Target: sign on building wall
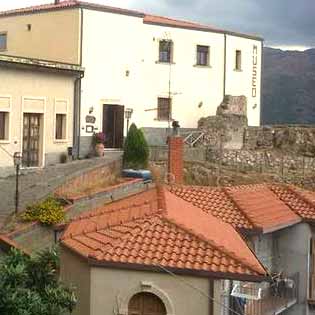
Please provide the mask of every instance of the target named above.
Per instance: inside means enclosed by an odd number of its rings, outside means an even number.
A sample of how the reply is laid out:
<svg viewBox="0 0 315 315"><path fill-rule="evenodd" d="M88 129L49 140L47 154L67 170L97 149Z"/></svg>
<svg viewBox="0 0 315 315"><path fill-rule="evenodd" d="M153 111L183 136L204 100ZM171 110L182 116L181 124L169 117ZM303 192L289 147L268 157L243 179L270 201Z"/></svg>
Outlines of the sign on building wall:
<svg viewBox="0 0 315 315"><path fill-rule="evenodd" d="M254 97L254 99L257 95L257 75L258 57L258 47L259 46L255 45L253 47L253 58L252 63L253 61L252 70L252 97Z"/></svg>

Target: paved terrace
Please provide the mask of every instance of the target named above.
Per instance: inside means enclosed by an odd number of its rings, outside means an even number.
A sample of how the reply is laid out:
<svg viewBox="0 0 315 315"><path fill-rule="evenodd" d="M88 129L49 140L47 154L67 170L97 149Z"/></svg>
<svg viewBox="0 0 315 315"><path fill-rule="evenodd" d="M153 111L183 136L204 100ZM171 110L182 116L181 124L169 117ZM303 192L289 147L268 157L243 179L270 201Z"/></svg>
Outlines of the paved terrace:
<svg viewBox="0 0 315 315"><path fill-rule="evenodd" d="M105 156L102 158L98 158L74 161L64 164L59 164L41 169L35 170L22 171L20 178L20 209L25 209L26 206L33 203L37 200L43 199L67 180L77 176L90 169L121 159L122 152L105 152ZM0 229L8 216L14 212L15 204L15 176L10 176L6 178L0 178Z"/></svg>

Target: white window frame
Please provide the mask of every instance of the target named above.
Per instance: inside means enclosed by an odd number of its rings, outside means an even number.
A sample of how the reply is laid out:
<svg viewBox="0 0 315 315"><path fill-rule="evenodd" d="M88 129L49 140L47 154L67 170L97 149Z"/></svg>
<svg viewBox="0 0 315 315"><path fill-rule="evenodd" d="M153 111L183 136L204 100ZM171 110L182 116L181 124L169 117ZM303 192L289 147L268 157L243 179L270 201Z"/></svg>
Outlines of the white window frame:
<svg viewBox="0 0 315 315"><path fill-rule="evenodd" d="M11 135L12 117L12 96L10 95L6 95L0 94L0 98L9 99L9 108L1 108L0 106L0 111L8 113L9 118L8 119L8 135L7 139L0 139L0 144L7 144L11 143Z"/></svg>
<svg viewBox="0 0 315 315"><path fill-rule="evenodd" d="M67 99L55 98L54 101L54 117L53 122L54 126L53 131L53 135L54 143L68 143L69 133L68 134L69 120L69 100ZM56 116L57 114L61 114L66 115L65 138L63 139L56 139ZM65 102L66 104L66 111L58 111L56 110L56 106L57 102Z"/></svg>

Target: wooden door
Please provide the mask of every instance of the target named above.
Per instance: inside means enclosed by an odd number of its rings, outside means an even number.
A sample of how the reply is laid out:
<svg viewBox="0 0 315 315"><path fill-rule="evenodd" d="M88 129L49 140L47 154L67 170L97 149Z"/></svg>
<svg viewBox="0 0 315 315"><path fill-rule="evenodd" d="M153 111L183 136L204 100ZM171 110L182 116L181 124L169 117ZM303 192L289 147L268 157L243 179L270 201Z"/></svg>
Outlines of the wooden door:
<svg viewBox="0 0 315 315"><path fill-rule="evenodd" d="M23 117L23 167L35 167L39 166L40 141L40 114L26 113Z"/></svg>
<svg viewBox="0 0 315 315"><path fill-rule="evenodd" d="M166 315L166 309L163 303L160 298L153 294L144 292L145 293L140 293L133 296L129 303L128 308L128 315Z"/></svg>
<svg viewBox="0 0 315 315"><path fill-rule="evenodd" d="M105 148L122 148L123 146L124 123L124 106L118 105L104 105L103 110L103 132L105 135Z"/></svg>

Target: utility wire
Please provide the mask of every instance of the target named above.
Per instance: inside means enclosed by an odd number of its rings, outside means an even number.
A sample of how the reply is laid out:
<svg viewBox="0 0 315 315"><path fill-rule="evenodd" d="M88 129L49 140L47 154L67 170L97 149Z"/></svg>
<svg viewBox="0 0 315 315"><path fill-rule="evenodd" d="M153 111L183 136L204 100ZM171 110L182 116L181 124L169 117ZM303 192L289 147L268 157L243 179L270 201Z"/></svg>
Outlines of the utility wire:
<svg viewBox="0 0 315 315"><path fill-rule="evenodd" d="M173 277L177 280L185 284L191 288L195 290L205 297L209 299L215 303L216 304L223 307L231 312L236 315L245 315L238 312L227 306L221 302L212 297L199 288L195 286L189 282L183 279L179 276L172 272L166 268L159 264L156 264L159 268Z"/></svg>

